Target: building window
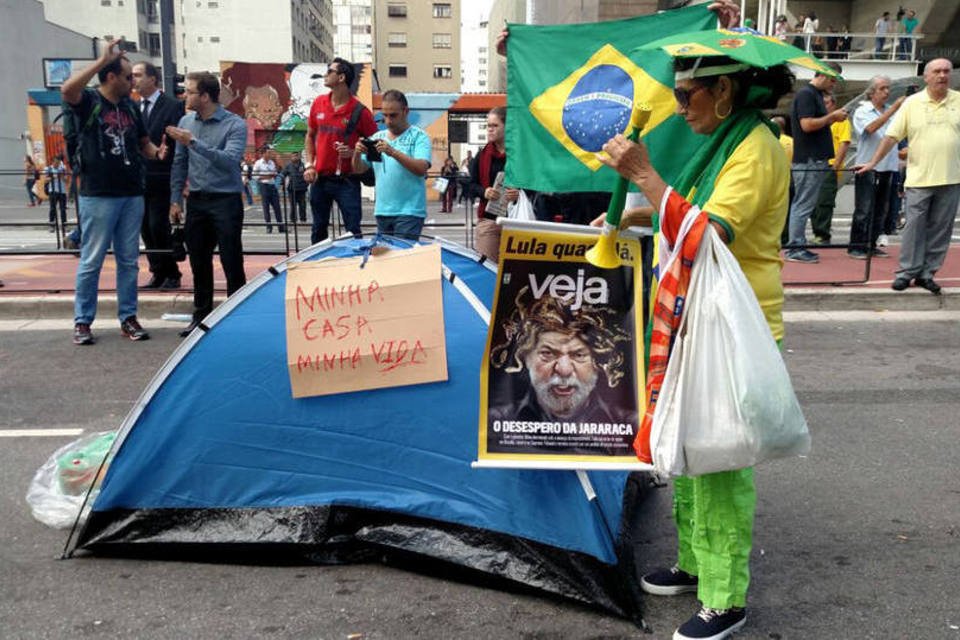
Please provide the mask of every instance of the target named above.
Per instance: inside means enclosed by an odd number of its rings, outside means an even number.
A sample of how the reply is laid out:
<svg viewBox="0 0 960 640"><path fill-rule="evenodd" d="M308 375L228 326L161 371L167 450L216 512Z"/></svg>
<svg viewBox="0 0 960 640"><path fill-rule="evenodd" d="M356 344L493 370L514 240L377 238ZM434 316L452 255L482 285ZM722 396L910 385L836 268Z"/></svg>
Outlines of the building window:
<svg viewBox="0 0 960 640"><path fill-rule="evenodd" d="M407 69L406 65L394 65L390 64L388 72L389 77L407 77Z"/></svg>
<svg viewBox="0 0 960 640"><path fill-rule="evenodd" d="M203 41L203 36L198 36L197 38L197 42L200 43L204 42Z"/></svg>
<svg viewBox="0 0 960 640"><path fill-rule="evenodd" d="M388 34L388 47L407 47L407 34L400 32L392 32Z"/></svg>
<svg viewBox="0 0 960 640"><path fill-rule="evenodd" d="M160 34L156 33L148 33L148 52L151 57L160 57L161 53L161 43Z"/></svg>
<svg viewBox="0 0 960 640"><path fill-rule="evenodd" d="M433 33L433 48L437 48L448 49L452 47L452 34L448 33Z"/></svg>
<svg viewBox="0 0 960 640"><path fill-rule="evenodd" d="M211 36L210 35L209 40L211 43L219 43L220 41L220 37L218 36Z"/></svg>
<svg viewBox="0 0 960 640"><path fill-rule="evenodd" d="M401 17L405 18L407 15L407 8L405 4L389 4L387 8L389 17Z"/></svg>
<svg viewBox="0 0 960 640"><path fill-rule="evenodd" d="M214 9L219 8L219 2L215 1L211 1L209 2L208 3L208 8Z"/></svg>
<svg viewBox="0 0 960 640"><path fill-rule="evenodd" d="M448 65L434 65L433 72L433 77L435 78L448 79L453 77L452 67Z"/></svg>
<svg viewBox="0 0 960 640"><path fill-rule="evenodd" d="M112 4L111 0L101 0L101 6L105 6L108 7L112 5Z"/></svg>
<svg viewBox="0 0 960 640"><path fill-rule="evenodd" d="M433 18L452 18L452 5L449 3L433 3Z"/></svg>

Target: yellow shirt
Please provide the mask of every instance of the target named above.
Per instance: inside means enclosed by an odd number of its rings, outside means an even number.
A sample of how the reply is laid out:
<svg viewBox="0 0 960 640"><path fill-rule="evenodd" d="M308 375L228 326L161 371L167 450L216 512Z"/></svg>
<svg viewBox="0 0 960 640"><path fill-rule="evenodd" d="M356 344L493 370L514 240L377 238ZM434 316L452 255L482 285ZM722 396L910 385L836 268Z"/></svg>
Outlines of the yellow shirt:
<svg viewBox="0 0 960 640"><path fill-rule="evenodd" d="M779 142L785 153L788 161L788 163L792 163L793 153L793 138L785 134L781 133L779 137Z"/></svg>
<svg viewBox="0 0 960 640"><path fill-rule="evenodd" d="M909 143L905 187L931 187L960 183L960 92L949 89L945 100L936 103L924 89L910 97L901 106L885 134L899 141L907 137Z"/></svg>
<svg viewBox="0 0 960 640"><path fill-rule="evenodd" d="M833 143L833 147L835 155L839 150L842 143L851 143L851 127L849 119L832 123L830 127ZM833 166L835 162L835 158L831 158L828 165Z"/></svg>
<svg viewBox="0 0 960 640"><path fill-rule="evenodd" d="M738 261L758 300L775 339L782 339L784 332L782 313L784 295L781 277L780 239L787 214L789 199L790 165L778 140L765 125L759 124L741 143L730 156L720 172L710 198L702 208L726 229L730 239L729 248Z"/></svg>

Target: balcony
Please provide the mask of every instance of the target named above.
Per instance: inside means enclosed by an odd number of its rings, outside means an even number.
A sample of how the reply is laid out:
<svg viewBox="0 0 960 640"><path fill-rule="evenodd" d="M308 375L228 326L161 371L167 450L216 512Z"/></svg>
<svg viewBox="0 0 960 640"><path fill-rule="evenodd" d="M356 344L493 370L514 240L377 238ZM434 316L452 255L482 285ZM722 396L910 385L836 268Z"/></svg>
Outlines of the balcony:
<svg viewBox="0 0 960 640"><path fill-rule="evenodd" d="M843 79L850 81L866 81L877 75L884 75L894 79L916 76L918 71L918 42L924 38L923 34L901 34L879 37L874 33L851 33L819 32L810 34L789 33L786 41L824 60L834 60L843 66ZM807 79L813 77L813 71L800 67L793 67L798 78Z"/></svg>

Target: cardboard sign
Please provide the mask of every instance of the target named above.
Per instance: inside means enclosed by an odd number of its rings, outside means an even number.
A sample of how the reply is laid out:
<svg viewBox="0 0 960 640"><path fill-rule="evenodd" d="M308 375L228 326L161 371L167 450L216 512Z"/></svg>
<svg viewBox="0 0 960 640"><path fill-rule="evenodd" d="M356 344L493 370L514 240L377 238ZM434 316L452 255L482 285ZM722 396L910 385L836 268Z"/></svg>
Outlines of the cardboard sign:
<svg viewBox="0 0 960 640"><path fill-rule="evenodd" d="M285 295L288 369L294 398L447 380L447 371L442 302L440 246L431 245L405 250L395 250L371 256L361 269L362 257L292 264L288 269Z"/></svg>

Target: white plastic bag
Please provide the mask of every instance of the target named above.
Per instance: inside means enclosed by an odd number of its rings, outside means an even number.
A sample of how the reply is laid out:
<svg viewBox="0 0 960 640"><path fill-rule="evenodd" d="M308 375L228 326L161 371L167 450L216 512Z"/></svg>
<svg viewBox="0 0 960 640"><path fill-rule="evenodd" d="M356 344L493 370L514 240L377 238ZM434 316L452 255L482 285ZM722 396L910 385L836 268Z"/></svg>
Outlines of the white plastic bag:
<svg viewBox="0 0 960 640"><path fill-rule="evenodd" d="M445 177L438 177L434 179L433 186L434 190L441 194L445 193L449 185L449 180Z"/></svg>
<svg viewBox="0 0 960 640"><path fill-rule="evenodd" d="M529 221L536 220L532 203L526 195L524 191L520 189L517 201L509 206L507 216L510 219Z"/></svg>
<svg viewBox="0 0 960 640"><path fill-rule="evenodd" d="M69 528L76 521L88 490L93 483L99 491L99 482L106 468L102 463L108 453L117 433L109 431L86 435L56 450L38 470L30 484L26 497L35 518L46 525L56 528ZM87 504L88 509L95 493Z"/></svg>
<svg viewBox="0 0 960 640"><path fill-rule="evenodd" d="M704 235L691 276L685 311L673 348L653 418L651 444L655 470L666 475L697 475L749 467L768 459L806 454L810 448L810 435L782 357L754 294L737 262L714 230L709 226Z"/></svg>

